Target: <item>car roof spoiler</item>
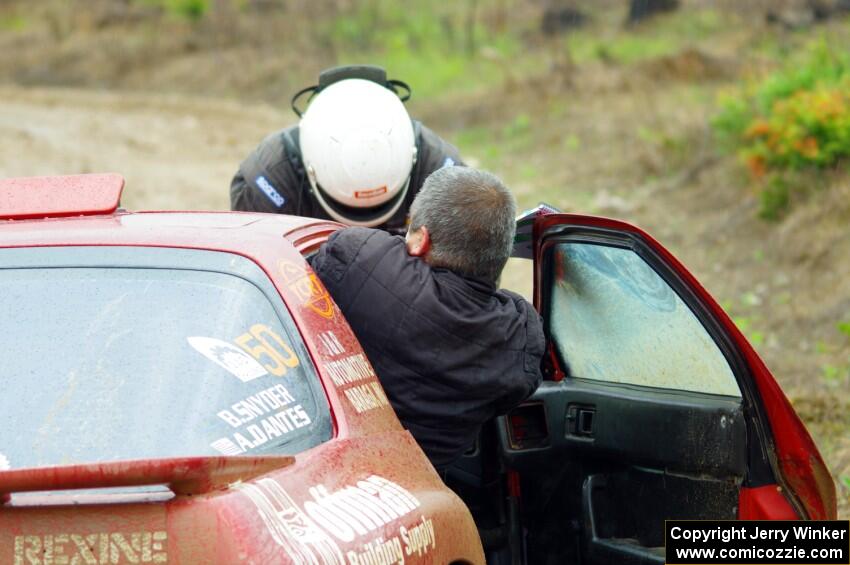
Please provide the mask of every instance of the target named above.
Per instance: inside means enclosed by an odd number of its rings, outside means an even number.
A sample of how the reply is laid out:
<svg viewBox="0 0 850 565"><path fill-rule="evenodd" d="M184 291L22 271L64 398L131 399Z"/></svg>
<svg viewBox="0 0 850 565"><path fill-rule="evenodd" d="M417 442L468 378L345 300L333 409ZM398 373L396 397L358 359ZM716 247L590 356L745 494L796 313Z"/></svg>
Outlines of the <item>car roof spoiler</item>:
<svg viewBox="0 0 850 565"><path fill-rule="evenodd" d="M108 462L18 469L0 471L0 503L8 501L11 493L107 488L133 486L166 485L176 494L200 494L222 489L234 483L246 481L292 464L294 456L214 456L112 461Z"/></svg>
<svg viewBox="0 0 850 565"><path fill-rule="evenodd" d="M0 220L15 220L86 215L112 214L117 210L125 181L121 175L112 173L90 174L0 179Z"/></svg>

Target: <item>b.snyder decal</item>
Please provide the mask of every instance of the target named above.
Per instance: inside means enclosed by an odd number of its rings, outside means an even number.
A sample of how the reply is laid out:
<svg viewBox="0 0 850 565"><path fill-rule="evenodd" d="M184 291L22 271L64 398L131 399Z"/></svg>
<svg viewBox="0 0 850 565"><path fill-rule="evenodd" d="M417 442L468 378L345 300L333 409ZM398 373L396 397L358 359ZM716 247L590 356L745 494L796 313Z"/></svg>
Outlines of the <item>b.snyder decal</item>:
<svg viewBox="0 0 850 565"><path fill-rule="evenodd" d="M248 484L237 487L252 500L272 537L295 562L302 563L323 563L357 565L379 565L404 564L408 559L423 557L436 548L436 538L433 520L420 514L417 520L416 511L422 504L414 495L396 483L375 475L353 484L331 492L321 484L308 489L311 498L299 506L279 483L271 479L261 479L255 484ZM397 520L404 522L392 535L384 536L384 528ZM339 547L339 541L351 547L343 553ZM417 521L403 520L409 516Z"/></svg>
<svg viewBox="0 0 850 565"><path fill-rule="evenodd" d="M247 397L217 412L217 416L235 430L230 437L223 437L211 443L212 448L226 455L237 455L261 446L268 442L287 435L295 430L310 425L312 421L306 411L283 385L277 384ZM243 424L248 424L242 429Z"/></svg>

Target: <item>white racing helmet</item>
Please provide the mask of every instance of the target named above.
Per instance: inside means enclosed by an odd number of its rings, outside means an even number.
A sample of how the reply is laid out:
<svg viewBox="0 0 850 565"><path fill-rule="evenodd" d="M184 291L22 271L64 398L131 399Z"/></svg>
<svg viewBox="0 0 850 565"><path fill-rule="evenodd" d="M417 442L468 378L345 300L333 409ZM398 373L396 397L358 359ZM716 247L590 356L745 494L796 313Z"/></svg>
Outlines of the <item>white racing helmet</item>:
<svg viewBox="0 0 850 565"><path fill-rule="evenodd" d="M404 202L417 152L412 122L399 96L388 88L369 80L350 78L331 84L320 91L309 105L300 122L300 148L305 169L314 193L320 204L333 219L346 224L372 227L385 223L395 214Z"/></svg>

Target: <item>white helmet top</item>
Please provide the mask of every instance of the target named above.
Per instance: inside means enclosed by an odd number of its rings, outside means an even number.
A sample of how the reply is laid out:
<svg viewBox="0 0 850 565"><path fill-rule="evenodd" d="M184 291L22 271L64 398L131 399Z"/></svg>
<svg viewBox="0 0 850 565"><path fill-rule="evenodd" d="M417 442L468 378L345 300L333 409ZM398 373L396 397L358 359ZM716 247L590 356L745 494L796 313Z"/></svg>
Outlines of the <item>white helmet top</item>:
<svg viewBox="0 0 850 565"><path fill-rule="evenodd" d="M315 195L323 208L335 220L351 225L376 226L386 222L395 214L404 201L417 152L412 121L398 95L388 88L369 80L349 78L331 84L320 91L308 107L301 120L299 137L303 163Z"/></svg>

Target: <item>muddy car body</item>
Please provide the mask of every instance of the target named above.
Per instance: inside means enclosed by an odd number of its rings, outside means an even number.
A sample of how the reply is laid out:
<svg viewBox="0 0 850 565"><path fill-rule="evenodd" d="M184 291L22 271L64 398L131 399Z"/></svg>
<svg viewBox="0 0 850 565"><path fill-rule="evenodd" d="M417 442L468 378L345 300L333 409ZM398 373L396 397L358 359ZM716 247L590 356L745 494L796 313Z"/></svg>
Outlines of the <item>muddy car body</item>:
<svg viewBox="0 0 850 565"><path fill-rule="evenodd" d="M211 562L298 563L535 563L664 563L664 518L749 519L835 518L835 490L818 451L770 373L725 313L672 255L640 229L612 219L545 213L525 219L516 253L534 261L535 303L545 320L549 342L542 387L518 409L486 424L477 442L445 476L450 491L400 424L347 322L305 260L340 224L267 214L162 212L130 213L116 209L123 181L114 174L1 181L0 194L0 286L4 295L6 396L4 429L15 432L1 443L0 562L29 563Z"/></svg>
<svg viewBox="0 0 850 565"><path fill-rule="evenodd" d="M337 226L294 217L221 213L127 213L115 210L123 179L109 175L6 182L0 204L7 221L0 223L5 320L18 320L17 337L6 336L4 372L18 381L6 402L2 453L9 469L0 471L0 563L264 563L481 562L481 548L467 508L444 485L410 435L401 428L354 336L300 253Z"/></svg>

